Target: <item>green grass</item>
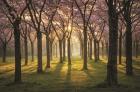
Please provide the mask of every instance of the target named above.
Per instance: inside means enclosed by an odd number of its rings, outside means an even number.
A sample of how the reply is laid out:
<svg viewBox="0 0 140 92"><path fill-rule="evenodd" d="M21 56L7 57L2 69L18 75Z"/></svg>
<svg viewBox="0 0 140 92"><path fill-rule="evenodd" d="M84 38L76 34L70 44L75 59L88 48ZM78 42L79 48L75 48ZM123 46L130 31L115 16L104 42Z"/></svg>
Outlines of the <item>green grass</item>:
<svg viewBox="0 0 140 92"><path fill-rule="evenodd" d="M135 59L134 62L134 75L133 77L129 77L125 75L125 64L121 65L118 66L118 68L119 74L118 72L119 80L119 84L123 85L118 88L98 88L97 85L104 82L106 75L106 60L102 60L96 63L92 60L89 60L88 63L88 70L83 71L82 68L83 61L79 58L73 58L72 61L72 65L70 66L69 67L66 60L63 64L60 64L58 60L59 59L53 59L55 60L51 61L51 68L49 72L45 72L46 57L43 57L43 67L44 71L42 74L38 74L36 73L37 63L36 61L34 62L29 61L29 62L28 66L24 66L24 60L22 60L22 77L23 83L19 84L13 84L14 76L14 59L12 58L8 58L7 63L1 63L1 60L0 63L0 91L3 92L139 92L140 86L140 63L139 61L140 59Z"/></svg>

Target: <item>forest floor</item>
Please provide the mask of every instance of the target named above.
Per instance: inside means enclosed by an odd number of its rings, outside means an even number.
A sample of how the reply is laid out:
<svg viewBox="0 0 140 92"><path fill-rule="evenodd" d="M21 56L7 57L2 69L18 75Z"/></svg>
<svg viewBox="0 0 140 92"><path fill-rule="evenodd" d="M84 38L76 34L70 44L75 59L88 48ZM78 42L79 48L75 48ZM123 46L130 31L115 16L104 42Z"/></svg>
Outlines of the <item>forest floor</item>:
<svg viewBox="0 0 140 92"><path fill-rule="evenodd" d="M26 66L24 66L24 60L22 60L22 77L23 83L19 84L15 84L13 83L14 77L14 60L13 58L9 58L7 63L1 63L1 60L0 63L0 92L139 92L140 88L140 58L136 59L135 58L133 62L134 72L134 76L130 77L126 76L125 73L125 62L123 62L123 64L118 66L118 73L119 79L118 77L119 83L121 85L120 87L116 87L110 88L108 87L106 88L98 86L100 83L103 83L106 77L106 60L100 60L99 62L95 63L94 60L89 60L88 63L88 70L82 70L82 60L78 58L73 58L72 61L72 65L70 66L67 65L67 61L66 61L62 64L59 63L57 59L55 59L52 61L51 62L51 67L50 71L39 74L36 73L37 63L36 61L34 62L29 61L29 64ZM45 72L46 59L45 61L45 58L47 57L43 57L43 68Z"/></svg>

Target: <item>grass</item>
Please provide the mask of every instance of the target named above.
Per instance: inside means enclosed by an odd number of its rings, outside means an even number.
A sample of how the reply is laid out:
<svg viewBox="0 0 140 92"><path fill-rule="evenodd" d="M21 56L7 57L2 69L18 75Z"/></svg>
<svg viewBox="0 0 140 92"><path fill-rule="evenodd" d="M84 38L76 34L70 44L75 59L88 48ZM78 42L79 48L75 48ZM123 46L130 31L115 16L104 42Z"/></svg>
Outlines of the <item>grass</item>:
<svg viewBox="0 0 140 92"><path fill-rule="evenodd" d="M102 60L96 63L92 60L89 60L88 63L88 70L83 71L82 68L82 60L78 58L73 58L72 61L72 65L70 66L69 67L66 60L63 64L59 64L58 59L53 59L55 60L51 61L51 68L49 72L45 72L46 57L43 57L43 67L44 73L40 74L38 74L36 73L37 63L36 61L34 62L29 61L29 64L26 66L24 66L24 60L22 60L22 77L23 83L16 85L18 84L13 84L14 76L14 65L13 58L8 59L8 62L6 63L1 63L0 61L0 91L3 92L139 92L140 86L140 59L134 59L134 74L136 74L132 77L129 77L125 75L125 64L119 65L118 68L119 74L118 72L119 79L119 83L123 86L121 86L118 88L98 88L97 85L104 82L106 75L106 60Z"/></svg>

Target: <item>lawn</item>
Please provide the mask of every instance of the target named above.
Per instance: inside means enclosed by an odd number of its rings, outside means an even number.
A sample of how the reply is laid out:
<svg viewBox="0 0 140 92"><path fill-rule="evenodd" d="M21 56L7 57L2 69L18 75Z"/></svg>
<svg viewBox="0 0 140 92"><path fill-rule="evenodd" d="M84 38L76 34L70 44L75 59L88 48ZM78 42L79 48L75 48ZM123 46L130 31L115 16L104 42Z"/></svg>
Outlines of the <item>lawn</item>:
<svg viewBox="0 0 140 92"><path fill-rule="evenodd" d="M118 79L121 86L119 87L110 88L108 87L106 88L98 86L97 85L104 82L106 75L106 60L104 59L100 60L99 62L95 63L94 60L89 60L88 63L88 70L83 71L82 68L82 60L79 58L73 58L72 61L72 65L70 66L67 65L67 61L66 61L62 64L59 63L57 59L55 59L52 61L51 62L51 67L50 71L45 72L46 57L43 57L43 65L44 73L40 74L37 74L36 71L37 65L37 61L33 62L29 61L29 64L26 66L24 66L24 60L22 60L22 78L23 82L20 84L15 84L13 83L14 77L14 60L13 58L9 58L7 63L0 63L0 91L3 92L139 92L140 88L140 58L138 59L134 59L133 65L134 69L134 75L133 77L129 77L125 75L125 64L119 65L118 68L118 74L119 78Z"/></svg>

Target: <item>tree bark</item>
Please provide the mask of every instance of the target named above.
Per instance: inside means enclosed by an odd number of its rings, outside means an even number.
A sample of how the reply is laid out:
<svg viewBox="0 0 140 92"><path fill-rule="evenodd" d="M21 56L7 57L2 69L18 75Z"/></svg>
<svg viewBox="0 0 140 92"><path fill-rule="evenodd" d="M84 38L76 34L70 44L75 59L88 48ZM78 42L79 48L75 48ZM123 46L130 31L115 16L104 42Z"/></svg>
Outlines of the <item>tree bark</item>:
<svg viewBox="0 0 140 92"><path fill-rule="evenodd" d="M87 28L85 24L84 25L84 33L83 31L84 39L84 56L83 69L85 70L89 69L87 67Z"/></svg>
<svg viewBox="0 0 140 92"><path fill-rule="evenodd" d="M122 64L122 32L120 32L119 43L119 64Z"/></svg>
<svg viewBox="0 0 140 92"><path fill-rule="evenodd" d="M40 31L37 31L37 46L38 56L37 54L38 58L38 66L37 71L38 73L42 73L43 72L42 67L42 35Z"/></svg>
<svg viewBox="0 0 140 92"><path fill-rule="evenodd" d="M87 45L87 56L90 60L90 42L88 40Z"/></svg>
<svg viewBox="0 0 140 92"><path fill-rule="evenodd" d="M102 59L104 56L104 42L102 40Z"/></svg>
<svg viewBox="0 0 140 92"><path fill-rule="evenodd" d="M21 46L20 44L21 48L20 46L21 50L21 58L25 58L24 54L25 52L24 47L24 45L21 39Z"/></svg>
<svg viewBox="0 0 140 92"><path fill-rule="evenodd" d="M109 51L109 47L108 49L109 45L108 47L108 42L106 42L106 57L108 57Z"/></svg>
<svg viewBox="0 0 140 92"><path fill-rule="evenodd" d="M20 29L19 28L20 20L18 19L17 18L13 24L14 30L14 38L15 42L14 40L15 44L15 81L16 83L20 83L21 81L21 54L20 41Z"/></svg>
<svg viewBox="0 0 140 92"><path fill-rule="evenodd" d="M92 60L92 39L90 39L90 45L89 56L90 60Z"/></svg>
<svg viewBox="0 0 140 92"><path fill-rule="evenodd" d="M83 60L83 55L84 57L83 52L83 44L84 43L80 42L80 55Z"/></svg>
<svg viewBox="0 0 140 92"><path fill-rule="evenodd" d="M123 50L122 48L123 51L122 52L124 57L126 57L126 48L125 43L126 43L125 39L126 37L122 40L122 44Z"/></svg>
<svg viewBox="0 0 140 92"><path fill-rule="evenodd" d="M99 62L100 58L100 46L99 41L96 42L97 46L97 59Z"/></svg>
<svg viewBox="0 0 140 92"><path fill-rule="evenodd" d="M31 51L32 59L32 63L34 60L34 44L35 43L31 42Z"/></svg>
<svg viewBox="0 0 140 92"><path fill-rule="evenodd" d="M24 38L24 42L25 54L25 65L28 65L28 43L26 35Z"/></svg>
<svg viewBox="0 0 140 92"><path fill-rule="evenodd" d="M46 36L46 43L47 55L47 62L46 69L49 68L50 68L50 53L51 55L50 50L50 42L49 37Z"/></svg>
<svg viewBox="0 0 140 92"><path fill-rule="evenodd" d="M58 49L57 44L56 42L56 50L55 48L56 52L55 55L56 53L56 59L58 56L57 47Z"/></svg>
<svg viewBox="0 0 140 92"><path fill-rule="evenodd" d="M67 46L68 52L67 50L68 54L68 65L71 65L71 48L70 43L71 45L70 40L70 39L69 37L67 42L69 43L67 43L68 45L67 44L68 48Z"/></svg>
<svg viewBox="0 0 140 92"><path fill-rule="evenodd" d="M66 45L65 47L66 41L64 37L63 44L63 60L64 62L66 57L65 54L66 48L65 50Z"/></svg>
<svg viewBox="0 0 140 92"><path fill-rule="evenodd" d="M126 75L130 75L129 76L133 75L132 59L132 26L131 15L132 3L131 5L132 1L130 0L126 5L124 9L124 12L123 16L126 23L126 37L125 35L126 39L125 37L125 42L126 52L125 50L126 54Z"/></svg>
<svg viewBox="0 0 140 92"><path fill-rule="evenodd" d="M97 58L97 46L95 38L94 41L94 61L97 62L98 61Z"/></svg>
<svg viewBox="0 0 140 92"><path fill-rule="evenodd" d="M130 19L128 23L127 22L126 33L126 45L125 43L126 49L126 74L129 75L133 75L133 71L132 62L132 34L131 30L132 28L130 20L131 21Z"/></svg>
<svg viewBox="0 0 140 92"><path fill-rule="evenodd" d="M60 58L59 56L60 60L60 63L63 63L63 59L62 52L62 40L59 40L59 52Z"/></svg>
<svg viewBox="0 0 140 92"><path fill-rule="evenodd" d="M110 86L114 86L118 85L118 81L117 70L117 55L118 43L117 38L118 40L118 14L117 16L115 5L114 7L113 2L110 1L109 4L109 8L108 12L109 16L109 53L107 67L107 84Z"/></svg>
<svg viewBox="0 0 140 92"><path fill-rule="evenodd" d="M52 45L53 47L53 41L50 41L49 45L50 43L50 60L54 59L53 58L53 50Z"/></svg>
<svg viewBox="0 0 140 92"><path fill-rule="evenodd" d="M7 62L6 61L7 49L7 44L5 42L3 45L3 63Z"/></svg>
<svg viewBox="0 0 140 92"><path fill-rule="evenodd" d="M136 50L135 52L136 48L136 41L134 39L132 42L132 56L136 56Z"/></svg>
<svg viewBox="0 0 140 92"><path fill-rule="evenodd" d="M138 40L136 40L136 44L135 51L135 57L138 58L139 47L138 44Z"/></svg>

